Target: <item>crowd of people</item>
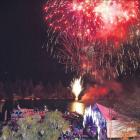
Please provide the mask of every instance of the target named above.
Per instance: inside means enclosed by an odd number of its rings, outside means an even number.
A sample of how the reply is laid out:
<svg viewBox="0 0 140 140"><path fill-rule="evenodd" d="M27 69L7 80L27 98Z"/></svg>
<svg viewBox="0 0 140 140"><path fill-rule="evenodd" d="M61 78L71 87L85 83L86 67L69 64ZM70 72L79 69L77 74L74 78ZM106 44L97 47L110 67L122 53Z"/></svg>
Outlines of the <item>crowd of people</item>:
<svg viewBox="0 0 140 140"><path fill-rule="evenodd" d="M41 115L38 113L39 111L35 109L26 109L26 110L20 107L20 105L18 101L13 102L12 100L6 100L5 102L1 101L0 107L1 111L0 118L3 125L7 125L13 118L24 117L25 113L27 115L34 115L36 113L40 115L41 117L46 115L45 114L49 111L48 110L46 106L44 106L44 110L40 111L41 113ZM70 138L82 138L84 135L85 133L85 136L91 136L89 137L93 138L91 133L92 133L88 127L87 126L85 130L83 127L83 116L79 114L70 112L65 111L67 112L63 113L63 117L70 122L70 125L71 131L67 131L64 135L63 133L63 138L67 139ZM94 136L97 137L97 136L98 135Z"/></svg>

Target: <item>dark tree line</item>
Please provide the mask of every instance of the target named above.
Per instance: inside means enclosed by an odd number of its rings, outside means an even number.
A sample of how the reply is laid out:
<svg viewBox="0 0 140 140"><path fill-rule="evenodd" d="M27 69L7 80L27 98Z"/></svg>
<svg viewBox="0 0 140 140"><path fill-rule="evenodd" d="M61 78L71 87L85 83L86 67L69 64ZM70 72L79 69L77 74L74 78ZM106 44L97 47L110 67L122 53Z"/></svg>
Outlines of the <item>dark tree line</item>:
<svg viewBox="0 0 140 140"><path fill-rule="evenodd" d="M0 99L9 98L17 96L23 97L21 98L32 96L42 98L73 98L73 96L69 88L65 87L62 83L61 81L54 85L49 83L48 84L44 84L44 83L40 81L41 82L36 83L31 80L17 80L13 82L7 82L0 81Z"/></svg>

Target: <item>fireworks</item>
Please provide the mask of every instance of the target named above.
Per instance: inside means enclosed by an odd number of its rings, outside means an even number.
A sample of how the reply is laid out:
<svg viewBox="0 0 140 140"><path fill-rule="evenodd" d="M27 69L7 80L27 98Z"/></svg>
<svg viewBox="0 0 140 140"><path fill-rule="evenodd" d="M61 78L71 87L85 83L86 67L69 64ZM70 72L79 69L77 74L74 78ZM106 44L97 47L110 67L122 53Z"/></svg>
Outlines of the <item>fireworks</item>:
<svg viewBox="0 0 140 140"><path fill-rule="evenodd" d="M59 31L61 37L61 34L71 35L71 36L89 41L112 39L114 41L126 41L127 37L128 35L129 37L129 31L131 27L131 25L135 25L136 26L139 22L139 10L138 3L136 0L132 1L120 0L102 0L94 1L96 0L66 1L61 0L57 1L53 1L51 2L49 1L45 9L46 11L46 21L49 26L56 32Z"/></svg>
<svg viewBox="0 0 140 140"><path fill-rule="evenodd" d="M78 100L78 96L79 96L83 88L82 89L81 77L78 79L74 79L74 80L71 84L72 92L75 96L75 100Z"/></svg>
<svg viewBox="0 0 140 140"><path fill-rule="evenodd" d="M112 74L114 77L120 73L122 73L129 69L132 64L133 68L137 68L139 64L139 56L140 52L139 47L140 25L140 20L139 2L136 0L72 0L54 0L52 1L48 1L45 8L46 18L45 16L46 23L48 27L48 35L50 40L48 42L49 49L51 52L56 51L55 55L62 63L66 64L66 67L70 67L71 69L81 73L88 72L102 71L103 75L106 75L106 73ZM61 47L55 48L55 49L51 46L57 46L58 43Z"/></svg>

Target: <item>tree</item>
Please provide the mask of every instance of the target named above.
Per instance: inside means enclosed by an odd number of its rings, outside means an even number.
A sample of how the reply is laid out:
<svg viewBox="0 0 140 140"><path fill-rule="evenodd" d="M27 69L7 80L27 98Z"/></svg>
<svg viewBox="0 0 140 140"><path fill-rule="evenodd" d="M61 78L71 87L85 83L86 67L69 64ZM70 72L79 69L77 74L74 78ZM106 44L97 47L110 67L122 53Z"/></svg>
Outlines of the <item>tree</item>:
<svg viewBox="0 0 140 140"><path fill-rule="evenodd" d="M46 94L46 90L42 82L38 82L40 83L36 85L33 90L33 95L35 95L35 97L45 98Z"/></svg>

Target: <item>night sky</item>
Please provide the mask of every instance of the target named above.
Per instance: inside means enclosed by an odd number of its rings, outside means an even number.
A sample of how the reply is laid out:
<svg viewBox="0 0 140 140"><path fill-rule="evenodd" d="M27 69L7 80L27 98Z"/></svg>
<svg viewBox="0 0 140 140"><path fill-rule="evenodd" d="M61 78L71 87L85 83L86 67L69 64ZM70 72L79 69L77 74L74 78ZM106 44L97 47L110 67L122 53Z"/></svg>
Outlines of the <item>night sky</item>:
<svg viewBox="0 0 140 140"><path fill-rule="evenodd" d="M46 49L42 49L42 45L43 45L46 39L45 35L46 33L46 26L43 18L43 7L46 1L42 0L4 0L0 2L0 18L1 16L0 23L0 80L7 79L11 80L18 79L26 79L41 80L47 82L57 82L60 80L64 81L64 82L71 78L70 74L64 74L65 70L63 65L58 64L56 60L53 60L45 50Z"/></svg>
<svg viewBox="0 0 140 140"><path fill-rule="evenodd" d="M46 26L44 20L43 11L43 7L46 1L44 0L1 0L0 3L0 59L0 80L9 79L9 80L22 79L31 79L39 81L40 80L47 82L57 82L60 80L67 84L72 77L71 74L65 74L65 67L57 63L57 61L50 57L48 53L42 47L46 39L45 35L46 33ZM138 78L139 80L140 75L139 68L134 74L133 78Z"/></svg>

